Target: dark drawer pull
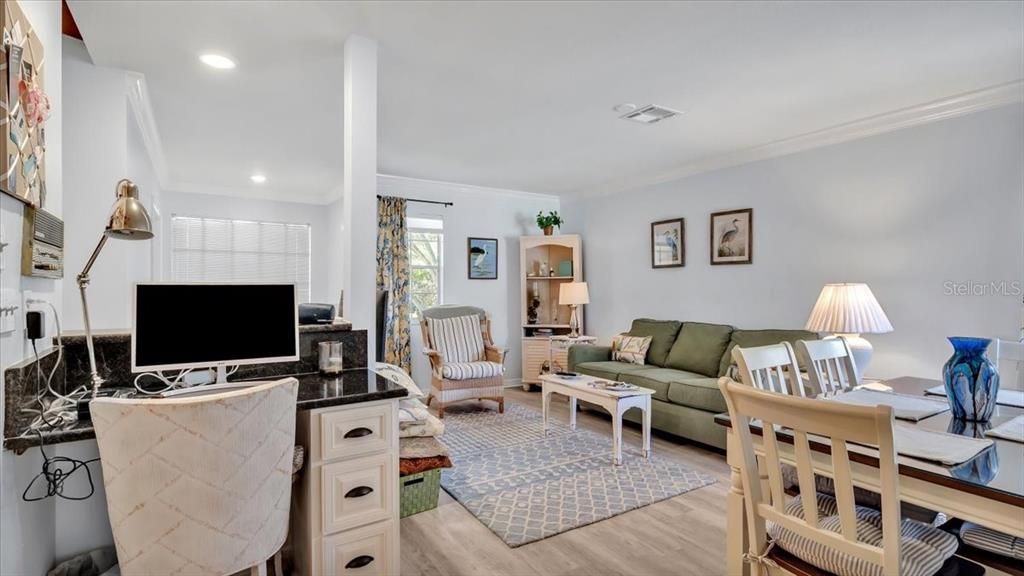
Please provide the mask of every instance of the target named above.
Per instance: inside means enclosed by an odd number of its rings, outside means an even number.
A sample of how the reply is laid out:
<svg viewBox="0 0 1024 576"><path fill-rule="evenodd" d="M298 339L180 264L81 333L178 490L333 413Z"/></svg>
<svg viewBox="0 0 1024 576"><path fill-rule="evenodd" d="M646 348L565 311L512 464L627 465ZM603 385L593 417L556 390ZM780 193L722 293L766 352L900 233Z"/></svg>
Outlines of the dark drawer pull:
<svg viewBox="0 0 1024 576"><path fill-rule="evenodd" d="M346 569L356 569L364 567L370 564L374 561L374 557L366 555L361 555L349 561L345 566Z"/></svg>
<svg viewBox="0 0 1024 576"><path fill-rule="evenodd" d="M410 480L404 482L403 486L410 486L424 482L426 480L422 477Z"/></svg>
<svg viewBox="0 0 1024 576"><path fill-rule="evenodd" d="M374 433L371 429L364 427L358 427L360 428L355 428L345 433L344 438L358 438L368 436Z"/></svg>
<svg viewBox="0 0 1024 576"><path fill-rule="evenodd" d="M372 488L368 486L360 486L350 490L345 494L344 498L353 498L362 497L367 495L373 492Z"/></svg>

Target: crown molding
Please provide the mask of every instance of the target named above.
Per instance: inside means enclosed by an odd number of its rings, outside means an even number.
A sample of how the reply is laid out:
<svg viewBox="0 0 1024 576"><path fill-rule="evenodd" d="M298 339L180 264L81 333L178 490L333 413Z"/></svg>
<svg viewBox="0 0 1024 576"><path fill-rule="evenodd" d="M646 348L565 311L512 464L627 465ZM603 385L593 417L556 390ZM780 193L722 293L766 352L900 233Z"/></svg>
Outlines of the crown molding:
<svg viewBox="0 0 1024 576"><path fill-rule="evenodd" d="M425 179L385 174L378 174L378 193L386 195L388 186L402 182L421 189L425 192L429 192L441 187L447 188L451 191L479 193L529 199L558 199L558 195L532 192L511 189L497 188L445 181Z"/></svg>
<svg viewBox="0 0 1024 576"><path fill-rule="evenodd" d="M610 180L589 189L568 192L563 196L572 197L606 196L676 180L702 173L777 157L917 126L1024 101L1024 79L1002 84L841 124L745 149L698 159L661 173Z"/></svg>
<svg viewBox="0 0 1024 576"><path fill-rule="evenodd" d="M129 107L142 136L143 142L157 177L158 182L162 189L167 189L169 175L165 157L148 93L148 88L144 75L134 72L126 72L126 90Z"/></svg>

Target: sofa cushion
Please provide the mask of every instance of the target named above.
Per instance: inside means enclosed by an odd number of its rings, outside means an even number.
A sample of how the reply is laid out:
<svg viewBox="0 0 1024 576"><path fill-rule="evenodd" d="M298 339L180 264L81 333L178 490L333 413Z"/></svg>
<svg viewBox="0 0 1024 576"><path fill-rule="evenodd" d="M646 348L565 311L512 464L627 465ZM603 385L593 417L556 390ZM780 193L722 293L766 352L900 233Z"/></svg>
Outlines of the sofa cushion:
<svg viewBox="0 0 1024 576"><path fill-rule="evenodd" d="M669 401L668 394L671 383L701 376L696 374L667 368L654 368L639 372L623 373L619 377L622 381L655 391L653 397L658 400Z"/></svg>
<svg viewBox="0 0 1024 576"><path fill-rule="evenodd" d="M729 367L733 362L731 354L733 347L738 346L745 348L777 344L785 341L795 345L797 340L818 340L818 333L801 330L780 330L776 329L754 330L745 330L737 329L732 332L731 340L721 356L717 375L722 376L726 375Z"/></svg>
<svg viewBox="0 0 1024 576"><path fill-rule="evenodd" d="M646 363L661 367L666 366L666 360L670 350L677 337L682 323L678 321L668 321L640 318L633 321L629 334L631 336L649 336L653 339L647 352Z"/></svg>
<svg viewBox="0 0 1024 576"><path fill-rule="evenodd" d="M665 366L672 368L693 372L709 377L718 376L719 362L729 342L733 328L727 325L693 322L685 322L682 327L676 339L669 352Z"/></svg>
<svg viewBox="0 0 1024 576"><path fill-rule="evenodd" d="M728 411L725 401L718 386L718 379L702 377L698 375L693 375L696 376L671 383L668 392L668 401L671 403L716 413L722 413Z"/></svg>
<svg viewBox="0 0 1024 576"><path fill-rule="evenodd" d="M575 368L578 372L599 378L611 380L618 380L621 378L620 374L625 374L656 369L654 367L643 365L639 365L622 362L612 361L596 361L594 362L584 362L576 365Z"/></svg>

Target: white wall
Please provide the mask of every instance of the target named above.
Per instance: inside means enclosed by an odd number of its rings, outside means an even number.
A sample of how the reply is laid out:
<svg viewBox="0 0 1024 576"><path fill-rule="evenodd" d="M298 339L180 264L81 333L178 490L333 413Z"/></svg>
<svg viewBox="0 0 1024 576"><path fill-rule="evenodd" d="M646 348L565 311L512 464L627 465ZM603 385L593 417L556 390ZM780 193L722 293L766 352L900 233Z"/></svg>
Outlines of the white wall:
<svg viewBox="0 0 1024 576"><path fill-rule="evenodd" d="M637 316L728 323L745 328L802 328L823 284L830 282L868 282L895 327L893 334L867 336L875 346L875 358L867 373L875 378L908 375L937 378L951 351L945 336L962 335L1016 337L1021 327L1021 295L947 296L944 282L1024 281L1024 110L1019 104L787 156L707 173L614 196L562 201L570 230L581 232L592 303L586 307L587 329L604 339L627 328ZM709 266L708 216L716 210L754 208L753 265ZM686 217L686 267L663 270L650 269L650 222L675 217Z"/></svg>
<svg viewBox="0 0 1024 576"><path fill-rule="evenodd" d="M41 461L37 451L16 457L11 451L4 451L0 457L0 575L43 574L51 566L55 552L55 506L52 500L35 503L23 503L20 496L33 475L40 471ZM60 2L21 1L22 7L42 41L46 60L44 68L44 87L50 98L51 114L46 126L47 146L45 165L48 192L45 209L59 216L66 213L63 203L63 104ZM13 291L15 303L20 306L25 292L53 303L58 311L62 309L61 294L62 287L59 281L24 277L20 275L21 242L23 205L9 196L0 194L0 240L9 244L0 254L0 287ZM29 343L24 337L24 308L19 308L14 332L0 335L0 383L3 378L3 368L20 361L31 354ZM3 387L0 385L0 405L5 402ZM52 334L54 327L51 319L47 330ZM4 424L0 413L0 430Z"/></svg>
<svg viewBox="0 0 1024 576"><path fill-rule="evenodd" d="M535 218L538 211L559 210L558 197L387 176L378 176L378 190L381 195L454 202L454 206L448 207L417 203L408 203L407 216L440 216L444 220L443 276L442 281L443 303L473 305L487 310L491 315L493 336L497 345L508 348L506 382L514 383L521 378L521 349L519 255L519 236L537 234ZM467 237L498 238L498 280L468 280L467 253ZM419 326L412 327L413 377L425 389L429 387L430 375L429 368L421 352L423 347ZM584 254L588 248L584 242Z"/></svg>
<svg viewBox="0 0 1024 576"><path fill-rule="evenodd" d="M337 199L324 209L327 230L326 237L327 242L323 265L326 270L326 280L327 286L325 302L337 305L343 288L345 263L344 258L345 251L344 214L344 199ZM340 309L336 311L337 315L341 316L345 313ZM373 250L377 250L374 245Z"/></svg>
<svg viewBox="0 0 1024 576"><path fill-rule="evenodd" d="M67 106L65 118L66 146L71 151L65 164L65 179L68 184L65 205L66 212L75 216L65 221L66 261L68 270L63 279L65 306L65 330L80 330L84 328L75 275L81 270L100 238L115 199L115 186L121 178L139 178L140 199L152 215L160 214L158 185L129 108L128 91L132 84L126 71L93 65L82 41L64 38L64 77ZM90 317L93 329L124 329L130 327L132 283L153 278L152 262L153 246L151 241L109 240L90 273L91 280L88 290Z"/></svg>
<svg viewBox="0 0 1024 576"><path fill-rule="evenodd" d="M164 216L162 235L166 240L164 244L163 265L164 278L170 281L172 269L171 247L172 227L171 218L176 215L183 216L238 219L299 224L309 224L311 229L311 298L313 302L337 303L337 295L328 293L328 275L327 266L329 249L328 215L324 206L319 205L179 192L167 189L162 196Z"/></svg>

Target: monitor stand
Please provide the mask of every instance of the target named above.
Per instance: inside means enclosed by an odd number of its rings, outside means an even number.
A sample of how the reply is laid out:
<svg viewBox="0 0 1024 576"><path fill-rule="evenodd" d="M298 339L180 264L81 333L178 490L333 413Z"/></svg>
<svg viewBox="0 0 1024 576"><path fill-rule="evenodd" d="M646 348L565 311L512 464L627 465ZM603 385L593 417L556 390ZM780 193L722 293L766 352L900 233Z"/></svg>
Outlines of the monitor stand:
<svg viewBox="0 0 1024 576"><path fill-rule="evenodd" d="M216 379L214 383L183 388L168 391L160 394L159 397L167 398L172 397L195 396L203 395L250 387L267 383L264 381L229 382L227 379L227 368L223 365L218 365L215 367Z"/></svg>

